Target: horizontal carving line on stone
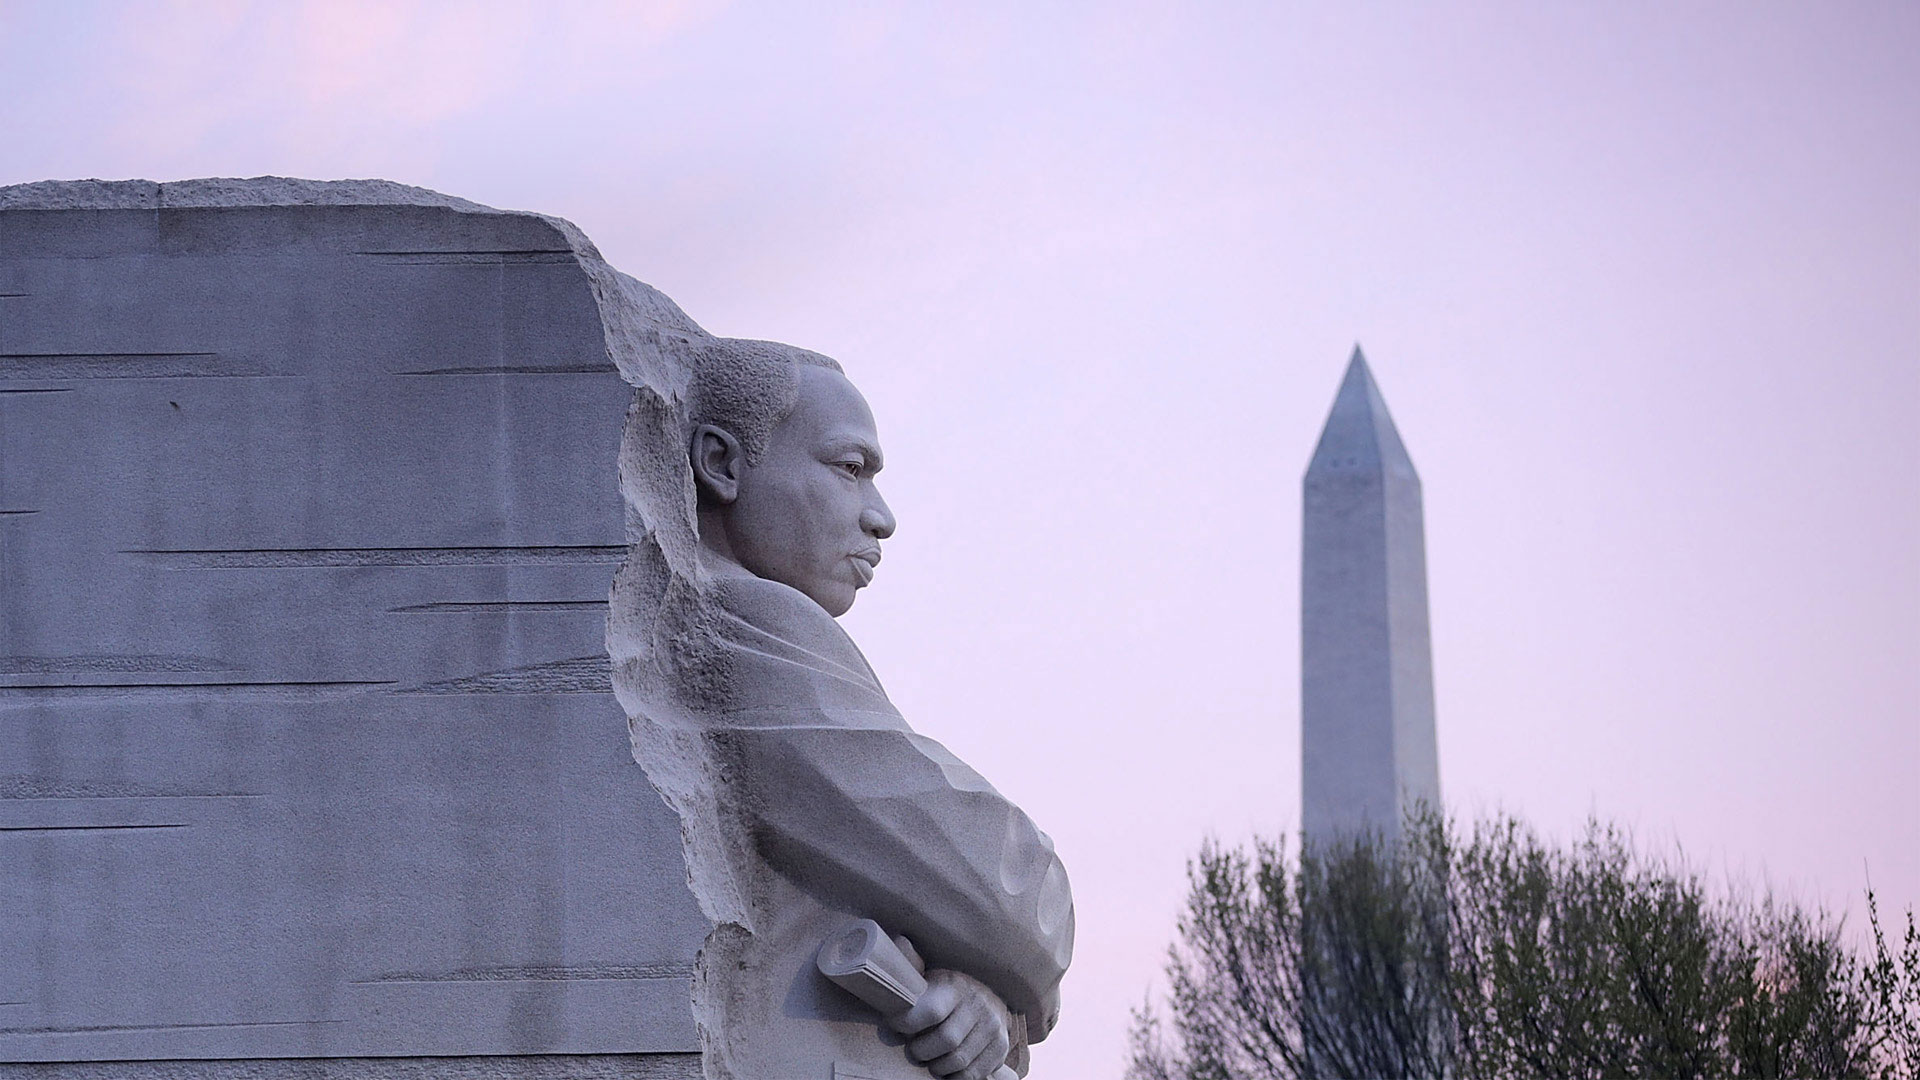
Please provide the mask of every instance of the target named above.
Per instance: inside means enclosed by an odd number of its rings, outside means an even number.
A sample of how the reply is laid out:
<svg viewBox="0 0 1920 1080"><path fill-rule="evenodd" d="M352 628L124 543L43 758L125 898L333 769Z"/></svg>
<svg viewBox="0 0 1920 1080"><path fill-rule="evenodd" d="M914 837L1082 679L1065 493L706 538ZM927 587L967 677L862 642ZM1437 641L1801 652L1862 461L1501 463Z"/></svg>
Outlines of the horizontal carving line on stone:
<svg viewBox="0 0 1920 1080"><path fill-rule="evenodd" d="M694 972L691 964L660 963L637 965L575 966L515 966L463 969L441 973L402 972L385 974L369 979L355 981L356 985L515 981L632 981L689 978Z"/></svg>
<svg viewBox="0 0 1920 1080"><path fill-rule="evenodd" d="M125 379L274 377L277 373L260 368L222 362L218 354L206 352L176 353L0 353L0 379L84 379L107 378Z"/></svg>
<svg viewBox="0 0 1920 1080"><path fill-rule="evenodd" d="M99 699L164 698L191 700L228 698L306 700L348 695L391 686L392 681L318 681L310 682L166 683L116 683L0 685L0 702L24 700L51 700L76 697Z"/></svg>
<svg viewBox="0 0 1920 1080"><path fill-rule="evenodd" d="M372 251L355 253L381 262L404 265L444 265L559 264L574 261L573 252L564 250L502 250L422 251Z"/></svg>
<svg viewBox="0 0 1920 1080"><path fill-rule="evenodd" d="M602 565L618 563L627 554L625 545L552 545L503 547L405 547L383 548L148 550L126 551L172 569L235 569L406 566L539 565Z"/></svg>
<svg viewBox="0 0 1920 1080"><path fill-rule="evenodd" d="M475 248L471 249L397 249L360 251L355 254L374 256L442 255L572 255L572 250L565 248Z"/></svg>
<svg viewBox="0 0 1920 1080"><path fill-rule="evenodd" d="M0 779L0 800L86 800L109 799L245 799L264 798L265 794L238 792L209 792L184 789L154 788L128 784L110 783L67 782L15 776Z"/></svg>
<svg viewBox="0 0 1920 1080"><path fill-rule="evenodd" d="M39 825L0 825L0 833L10 834L31 833L75 833L121 831L146 831L183 829L191 827L186 823L166 823L142 824Z"/></svg>
<svg viewBox="0 0 1920 1080"><path fill-rule="evenodd" d="M230 671L234 668L209 658L167 654L99 654L101 655L30 656L12 655L0 656L0 674L63 674L185 672L207 672Z"/></svg>
<svg viewBox="0 0 1920 1080"><path fill-rule="evenodd" d="M71 387L27 388L8 388L0 387L0 395L24 395L69 393L73 391Z"/></svg>
<svg viewBox="0 0 1920 1080"><path fill-rule="evenodd" d="M413 605L388 609L389 613L467 613L570 612L608 608L608 600L578 600L574 601L498 601L476 602L444 602Z"/></svg>
<svg viewBox="0 0 1920 1080"><path fill-rule="evenodd" d="M300 1026L343 1023L347 1021L336 1019L319 1020L185 1023L136 1025L98 1025L59 1027L32 1027L0 1028L0 1036L56 1035L189 1030L264 1027Z"/></svg>
<svg viewBox="0 0 1920 1080"><path fill-rule="evenodd" d="M35 509L0 509L0 517L21 517L38 514L42 511Z"/></svg>
<svg viewBox="0 0 1920 1080"><path fill-rule="evenodd" d="M403 694L464 694L611 693L611 662L607 656L591 656L538 664L455 679L428 683L398 691Z"/></svg>
<svg viewBox="0 0 1920 1080"><path fill-rule="evenodd" d="M459 367L396 372L393 375L408 377L433 376L536 375L613 375L618 373L618 368L611 364L584 364L578 365L544 366L495 366Z"/></svg>

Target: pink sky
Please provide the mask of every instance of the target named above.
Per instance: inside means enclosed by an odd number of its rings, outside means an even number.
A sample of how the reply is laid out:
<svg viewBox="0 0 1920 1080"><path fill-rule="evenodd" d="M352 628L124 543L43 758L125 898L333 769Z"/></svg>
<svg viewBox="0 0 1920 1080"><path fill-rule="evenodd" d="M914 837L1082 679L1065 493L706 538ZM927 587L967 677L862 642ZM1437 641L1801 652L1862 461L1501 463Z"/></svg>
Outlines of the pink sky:
<svg viewBox="0 0 1920 1080"><path fill-rule="evenodd" d="M1458 814L1505 807L1562 836L1592 812L1630 824L1650 846L1682 845L1706 870L1856 913L1867 873L1892 907L1920 902L1920 71L1920 6L1888 3L1067 5L228 2L0 2L0 183L74 177L378 176L575 220L619 267L663 289L711 331L795 342L838 357L875 405L890 466L881 484L901 523L878 581L846 620L908 718L976 765L1052 831L1074 878L1081 934L1061 1029L1035 1056L1046 1078L1116 1077L1128 1008L1151 990L1184 892L1182 865L1202 837L1292 831L1297 817L1299 479L1353 342L1363 343L1425 484L1443 789Z"/></svg>

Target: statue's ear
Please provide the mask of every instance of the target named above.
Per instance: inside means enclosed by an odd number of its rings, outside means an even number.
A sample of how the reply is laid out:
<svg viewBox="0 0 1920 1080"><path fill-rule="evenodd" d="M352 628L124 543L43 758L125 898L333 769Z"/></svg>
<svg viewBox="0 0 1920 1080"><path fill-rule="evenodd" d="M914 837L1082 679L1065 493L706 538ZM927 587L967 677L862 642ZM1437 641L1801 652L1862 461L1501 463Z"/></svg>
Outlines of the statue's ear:
<svg viewBox="0 0 1920 1080"><path fill-rule="evenodd" d="M744 448L731 433L710 424L703 424L696 427L691 439L690 461L701 495L724 505L732 503L738 496L741 474L745 466Z"/></svg>

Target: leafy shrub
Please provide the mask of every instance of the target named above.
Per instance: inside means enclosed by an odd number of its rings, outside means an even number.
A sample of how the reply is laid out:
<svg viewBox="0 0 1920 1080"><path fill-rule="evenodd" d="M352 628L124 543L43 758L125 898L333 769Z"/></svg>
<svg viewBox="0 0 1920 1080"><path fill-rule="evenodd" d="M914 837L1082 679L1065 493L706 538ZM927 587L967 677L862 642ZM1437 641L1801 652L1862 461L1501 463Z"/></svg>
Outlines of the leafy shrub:
<svg viewBox="0 0 1920 1080"><path fill-rule="evenodd" d="M1591 822L1579 843L1556 849L1511 817L1480 821L1466 837L1434 819L1420 816L1393 846L1368 837L1291 857L1279 842L1257 841L1250 852L1207 843L1189 867L1190 895L1168 961L1167 1019L1146 1008L1136 1015L1128 1080L1249 1080L1285 1077L1893 1077L1920 1080L1920 933L1909 910L1900 949L1888 947L1870 890L1871 951L1863 957L1846 947L1836 922L1769 898L1713 897L1684 865L1641 855L1620 830Z"/></svg>

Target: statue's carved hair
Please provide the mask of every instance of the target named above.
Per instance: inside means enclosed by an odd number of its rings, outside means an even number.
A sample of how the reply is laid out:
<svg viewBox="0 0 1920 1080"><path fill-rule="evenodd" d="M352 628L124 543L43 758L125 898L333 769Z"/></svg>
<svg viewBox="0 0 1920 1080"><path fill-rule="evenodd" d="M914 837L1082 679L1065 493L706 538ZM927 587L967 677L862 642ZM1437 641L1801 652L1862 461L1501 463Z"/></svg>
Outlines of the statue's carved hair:
<svg viewBox="0 0 1920 1080"><path fill-rule="evenodd" d="M731 433L742 445L749 463L756 462L765 450L775 426L790 413L799 398L798 366L807 365L842 371L840 365L829 357L785 344L747 339L711 338L700 347L689 388L689 430L706 423Z"/></svg>

